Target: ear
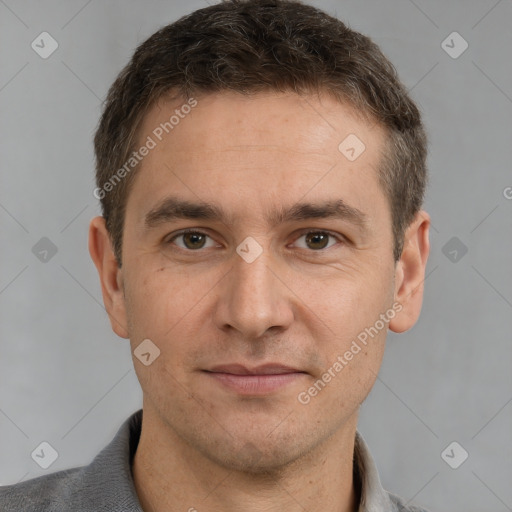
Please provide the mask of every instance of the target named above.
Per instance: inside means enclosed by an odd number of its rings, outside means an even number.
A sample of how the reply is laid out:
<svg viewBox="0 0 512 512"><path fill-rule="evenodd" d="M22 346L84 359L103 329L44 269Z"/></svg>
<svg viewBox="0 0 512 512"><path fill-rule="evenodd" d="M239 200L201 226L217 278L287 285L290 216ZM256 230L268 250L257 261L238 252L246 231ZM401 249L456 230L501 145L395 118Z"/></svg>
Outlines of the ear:
<svg viewBox="0 0 512 512"><path fill-rule="evenodd" d="M122 270L118 265L112 246L110 236L107 230L104 218L100 216L92 219L90 223L89 232L89 252L98 272L101 284L103 301L110 320L113 331L119 336L123 338L129 338L126 319L127 319L123 285Z"/></svg>
<svg viewBox="0 0 512 512"><path fill-rule="evenodd" d="M396 264L395 273L395 293L394 300L402 305L402 310L389 322L389 328L393 331L399 333L406 331L414 325L419 317L422 305L426 264L430 250L429 237L430 217L427 212L421 210L416 215L414 219L405 232L404 241L404 247L400 259Z"/></svg>

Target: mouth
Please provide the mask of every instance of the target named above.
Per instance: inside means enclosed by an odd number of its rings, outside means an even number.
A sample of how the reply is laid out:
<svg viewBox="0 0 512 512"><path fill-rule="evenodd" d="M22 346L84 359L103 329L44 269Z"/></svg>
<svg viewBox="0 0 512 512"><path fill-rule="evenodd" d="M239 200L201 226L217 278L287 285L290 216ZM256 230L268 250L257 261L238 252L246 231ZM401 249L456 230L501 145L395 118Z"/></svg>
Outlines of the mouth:
<svg viewBox="0 0 512 512"><path fill-rule="evenodd" d="M307 372L291 367L277 363L272 363L250 368L239 364L220 365L203 371L211 380L228 389L242 395L251 395L255 396L268 394L275 392L300 379L307 375Z"/></svg>

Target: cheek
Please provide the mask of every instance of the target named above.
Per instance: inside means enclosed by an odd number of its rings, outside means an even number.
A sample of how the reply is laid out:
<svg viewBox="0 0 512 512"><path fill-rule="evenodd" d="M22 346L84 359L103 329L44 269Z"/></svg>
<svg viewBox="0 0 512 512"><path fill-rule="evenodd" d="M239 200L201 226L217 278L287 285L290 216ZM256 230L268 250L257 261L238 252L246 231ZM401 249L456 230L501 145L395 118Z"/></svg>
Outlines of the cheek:
<svg viewBox="0 0 512 512"><path fill-rule="evenodd" d="M163 322L172 322L172 315L178 315L176 295L179 295L176 288L169 285L169 280L159 277L164 273L159 271L147 272L138 271L133 272L125 288L126 294L127 316L131 326L130 337L134 345L145 337L156 341L160 338L159 329ZM173 308L170 307L170 297L174 297Z"/></svg>
<svg viewBox="0 0 512 512"><path fill-rule="evenodd" d="M333 382L332 389L359 389L360 393L354 395L356 401L363 400L374 382L382 360L387 332L388 322L381 319L383 314L389 322L391 318L393 293L392 286L392 275L387 268L375 268L364 273L343 274L324 281L322 286L315 291L309 290L307 308L314 312L317 324L323 326L323 330L313 334L317 339L317 350L321 352L326 371L330 369L330 375L336 374L336 378L325 377ZM346 399L347 393L340 393L340 399Z"/></svg>
<svg viewBox="0 0 512 512"><path fill-rule="evenodd" d="M133 361L140 384L145 392L149 391L152 397L160 394L159 389L163 383L173 386L183 380L179 368L186 352L197 337L193 335L194 317L197 309L198 295L191 283L178 273L171 274L164 268L158 268L150 272L139 272L136 278L131 281L127 296L127 313L131 327L130 334ZM159 349L159 356L147 367L138 360L136 349L147 338ZM167 390L161 394L161 400L166 400ZM168 389L167 385L163 388Z"/></svg>
<svg viewBox="0 0 512 512"><path fill-rule="evenodd" d="M136 277L130 282L127 299L127 312L132 328L130 333L133 342L146 338L152 339L163 350L174 339L181 340L178 346L183 345L188 333L192 335L199 325L198 315L203 317L202 321L205 325L208 316L204 309L208 301L208 291L214 288L217 281L216 275L209 276L203 273L199 279L182 271L177 271L167 266L159 266L150 271L138 273Z"/></svg>
<svg viewBox="0 0 512 512"><path fill-rule="evenodd" d="M350 274L346 273L327 277L321 281L317 281L317 286L311 288L311 282L305 279L301 283L301 297L305 297L303 303L305 308L309 308L317 317L317 321L325 325L335 338L347 339L356 337L364 328L369 327L391 306L392 292L392 278L383 283L382 274L379 278L372 276L371 271L364 273L359 272Z"/></svg>

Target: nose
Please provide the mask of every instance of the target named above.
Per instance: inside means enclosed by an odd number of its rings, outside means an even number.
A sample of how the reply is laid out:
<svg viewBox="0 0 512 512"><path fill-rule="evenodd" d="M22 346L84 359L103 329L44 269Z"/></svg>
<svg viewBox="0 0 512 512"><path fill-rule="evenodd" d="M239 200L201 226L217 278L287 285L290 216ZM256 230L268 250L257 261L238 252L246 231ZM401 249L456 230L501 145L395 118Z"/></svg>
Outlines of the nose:
<svg viewBox="0 0 512 512"><path fill-rule="evenodd" d="M284 277L268 252L264 251L258 258L250 263L243 260L238 254L234 254L234 261L231 269L222 281L217 306L214 313L214 322L220 330L235 330L245 339L253 339L260 338L270 331L284 331L290 326L294 319L293 300L293 294L286 285Z"/></svg>

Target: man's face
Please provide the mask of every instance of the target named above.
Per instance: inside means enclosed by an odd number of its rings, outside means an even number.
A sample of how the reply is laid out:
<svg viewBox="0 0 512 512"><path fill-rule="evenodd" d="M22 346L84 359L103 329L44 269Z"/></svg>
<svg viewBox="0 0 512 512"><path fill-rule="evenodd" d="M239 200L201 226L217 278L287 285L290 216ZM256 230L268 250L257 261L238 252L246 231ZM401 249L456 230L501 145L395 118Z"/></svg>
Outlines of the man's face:
<svg viewBox="0 0 512 512"><path fill-rule="evenodd" d="M248 98L230 92L197 98L198 104L160 141L151 133L183 103L160 101L145 117L139 142L150 136L158 143L143 160L127 202L120 276L125 296L112 313L126 323L133 351L146 338L157 346L161 355L147 367L134 357L135 368L143 390L145 420L176 436L212 460L230 468L277 467L296 459L346 427L355 428L358 408L372 388L384 351L386 328L380 329L349 361L344 356L362 331L375 325L380 315L391 309L395 295L395 270L390 209L377 175L385 132L354 117L352 109L327 97L263 94ZM353 161L347 158L361 149L339 151L339 144L352 133L365 144L365 150ZM307 392L331 367L331 380L315 391ZM236 376L244 373L287 372L288 376ZM289 367L284 370L255 368L270 364ZM340 369L338 355L346 362ZM214 208L195 208L207 203Z"/></svg>

